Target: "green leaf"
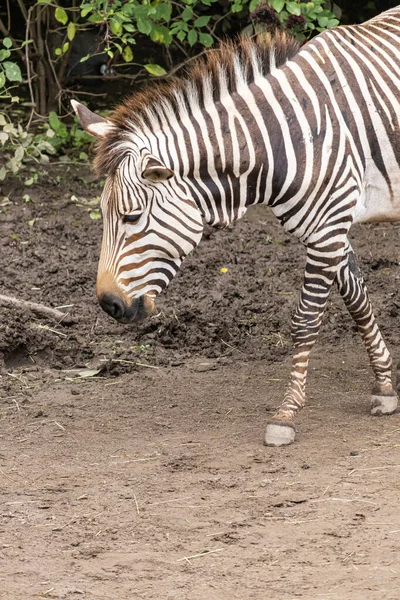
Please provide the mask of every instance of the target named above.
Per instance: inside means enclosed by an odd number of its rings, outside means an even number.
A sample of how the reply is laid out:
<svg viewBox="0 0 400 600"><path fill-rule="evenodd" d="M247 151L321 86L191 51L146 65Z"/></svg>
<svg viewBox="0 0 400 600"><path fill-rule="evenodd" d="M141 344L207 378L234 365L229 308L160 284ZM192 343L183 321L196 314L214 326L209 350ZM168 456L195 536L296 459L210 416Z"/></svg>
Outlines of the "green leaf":
<svg viewBox="0 0 400 600"><path fill-rule="evenodd" d="M167 73L165 69L160 66L156 64L147 64L143 66L145 67L145 69L151 74L157 76L161 76L166 74Z"/></svg>
<svg viewBox="0 0 400 600"><path fill-rule="evenodd" d="M127 62L131 62L133 59L133 53L131 48L129 47L131 46L126 46L123 51L122 56L124 61Z"/></svg>
<svg viewBox="0 0 400 600"><path fill-rule="evenodd" d="M262 0L251 0L251 1L249 5L249 11L250 13L254 11L259 5L261 1Z"/></svg>
<svg viewBox="0 0 400 600"><path fill-rule="evenodd" d="M157 42L168 45L172 42L172 35L168 27L164 26L157 25L153 25L153 27L150 36L153 42Z"/></svg>
<svg viewBox="0 0 400 600"><path fill-rule="evenodd" d="M207 33L200 33L199 36L199 40L202 45L206 47L210 47L213 45L214 41L211 35Z"/></svg>
<svg viewBox="0 0 400 600"><path fill-rule="evenodd" d="M142 33L146 35L150 34L152 27L151 21L150 20L146 18L147 19L138 19L137 24L138 30Z"/></svg>
<svg viewBox="0 0 400 600"><path fill-rule="evenodd" d="M60 48L56 48L55 51L54 50L56 56L60 56L62 53L62 49Z"/></svg>
<svg viewBox="0 0 400 600"><path fill-rule="evenodd" d="M67 30L67 36L70 41L71 41L74 39L76 32L76 28L75 23L71 21L68 25Z"/></svg>
<svg viewBox="0 0 400 600"><path fill-rule="evenodd" d="M124 23L123 26L123 28L127 31L132 33L136 31L136 28L130 23Z"/></svg>
<svg viewBox="0 0 400 600"><path fill-rule="evenodd" d="M58 132L59 129L62 124L57 115L54 111L51 111L49 114L49 123L51 128L56 132Z"/></svg>
<svg viewBox="0 0 400 600"><path fill-rule="evenodd" d="M111 31L115 36L119 36L122 32L123 31L123 27L121 22L114 18L112 18L109 23Z"/></svg>
<svg viewBox="0 0 400 600"><path fill-rule="evenodd" d="M172 5L166 2L161 2L156 8L158 9L157 10L155 18L158 19L162 19L165 21L169 22L171 17L172 11Z"/></svg>
<svg viewBox="0 0 400 600"><path fill-rule="evenodd" d="M273 0L272 5L273 9L278 13L280 13L282 10L285 4L285 1L283 0Z"/></svg>
<svg viewBox="0 0 400 600"><path fill-rule="evenodd" d="M69 47L69 42L67 42L69 41L65 42L62 48L62 52L65 53L66 53Z"/></svg>
<svg viewBox="0 0 400 600"><path fill-rule="evenodd" d="M0 169L0 181L3 181L5 178L6 177L7 171L4 166Z"/></svg>
<svg viewBox="0 0 400 600"><path fill-rule="evenodd" d="M172 25L170 30L171 34L175 35L177 32L182 30L183 31L188 32L189 28L188 29L188 24L182 21L178 22L177 22Z"/></svg>
<svg viewBox="0 0 400 600"><path fill-rule="evenodd" d="M90 58L90 54L87 55L81 58L79 62L81 62L81 63L86 61Z"/></svg>
<svg viewBox="0 0 400 600"><path fill-rule="evenodd" d="M301 10L300 5L296 2L287 2L286 7L287 11L291 14L298 16L302 15L301 14Z"/></svg>
<svg viewBox="0 0 400 600"><path fill-rule="evenodd" d="M194 26L199 28L203 27L207 25L211 17L209 16L200 16L202 17L198 17L194 22ZM261 0L257 0L258 3Z"/></svg>
<svg viewBox="0 0 400 600"><path fill-rule="evenodd" d="M6 50L2 49L0 51L0 62L5 60L5 59L9 58L11 54L10 50Z"/></svg>
<svg viewBox="0 0 400 600"><path fill-rule="evenodd" d="M6 37L3 41L3 46L4 44L5 48L10 49L12 46L12 42L10 38Z"/></svg>
<svg viewBox="0 0 400 600"><path fill-rule="evenodd" d="M63 9L59 7L57 7L55 11L55 16L56 20L64 25L68 22L68 16L67 12Z"/></svg>
<svg viewBox="0 0 400 600"><path fill-rule="evenodd" d="M187 37L189 45L192 46L197 42L198 36L197 31L193 29L189 32L189 33Z"/></svg>
<svg viewBox="0 0 400 600"><path fill-rule="evenodd" d="M7 121L4 114L0 113L0 126L3 126L7 124Z"/></svg>
<svg viewBox="0 0 400 600"><path fill-rule="evenodd" d="M327 26L328 29L336 26L339 25L339 20L335 18L333 18L329 20Z"/></svg>
<svg viewBox="0 0 400 600"><path fill-rule="evenodd" d="M2 65L5 71L6 76L9 81L21 82L22 81L22 77L20 67L15 63L7 61L6 61L2 63Z"/></svg>
<svg viewBox="0 0 400 600"><path fill-rule="evenodd" d="M24 149L22 146L18 146L15 152L14 156L16 160L20 162L24 156Z"/></svg>
<svg viewBox="0 0 400 600"><path fill-rule="evenodd" d="M104 21L104 19L102 15L101 14L96 12L97 13L93 13L87 20L92 23L99 23Z"/></svg>
<svg viewBox="0 0 400 600"><path fill-rule="evenodd" d="M5 73L2 71L0 71L0 88L4 87L6 80Z"/></svg>
<svg viewBox="0 0 400 600"><path fill-rule="evenodd" d="M181 19L184 21L189 21L193 16L193 10L191 7L187 6L183 11L181 15Z"/></svg>
<svg viewBox="0 0 400 600"><path fill-rule="evenodd" d="M232 13L237 13L241 11L243 7L242 6L240 3L234 3L231 8Z"/></svg>
<svg viewBox="0 0 400 600"><path fill-rule="evenodd" d="M329 21L328 17L324 16L318 18L318 22L320 27L325 28L327 25Z"/></svg>

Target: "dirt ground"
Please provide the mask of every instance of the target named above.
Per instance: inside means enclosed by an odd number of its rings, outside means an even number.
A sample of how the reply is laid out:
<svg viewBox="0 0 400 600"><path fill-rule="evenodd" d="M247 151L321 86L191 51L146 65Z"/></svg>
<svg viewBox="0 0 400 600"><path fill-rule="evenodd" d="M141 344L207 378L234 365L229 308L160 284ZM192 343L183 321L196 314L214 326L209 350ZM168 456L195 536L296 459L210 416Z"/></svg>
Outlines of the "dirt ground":
<svg viewBox="0 0 400 600"><path fill-rule="evenodd" d="M293 446L277 449L262 446L267 414L281 401L290 369L290 319L300 290L305 257L302 247L285 234L264 206L253 210L231 230L209 232L158 302L159 313L140 326L121 326L99 310L94 291L101 227L94 202L101 189L88 172L64 166L24 192L31 197L22 202L19 185L0 190L0 293L66 308L76 322L68 327L20 311L0 309L0 599L25 600L40 598L71 600L226 600L230 599L313 600L399 600L400 520L398 502L400 491L400 415L377 419L369 416L369 397L372 378L361 342L335 291L311 365L307 406L298 417L298 436ZM395 360L400 358L400 226L370 225L353 228L353 242L385 337Z"/></svg>

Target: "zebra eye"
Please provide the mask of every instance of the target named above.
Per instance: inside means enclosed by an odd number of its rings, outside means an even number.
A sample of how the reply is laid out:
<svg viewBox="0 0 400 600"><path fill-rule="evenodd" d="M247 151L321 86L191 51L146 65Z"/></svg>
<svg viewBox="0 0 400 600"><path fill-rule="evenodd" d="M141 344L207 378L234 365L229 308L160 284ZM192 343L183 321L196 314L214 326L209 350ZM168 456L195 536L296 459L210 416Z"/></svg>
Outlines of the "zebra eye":
<svg viewBox="0 0 400 600"><path fill-rule="evenodd" d="M141 214L129 214L123 216L123 223L130 223L134 224L137 223L140 219L141 218Z"/></svg>

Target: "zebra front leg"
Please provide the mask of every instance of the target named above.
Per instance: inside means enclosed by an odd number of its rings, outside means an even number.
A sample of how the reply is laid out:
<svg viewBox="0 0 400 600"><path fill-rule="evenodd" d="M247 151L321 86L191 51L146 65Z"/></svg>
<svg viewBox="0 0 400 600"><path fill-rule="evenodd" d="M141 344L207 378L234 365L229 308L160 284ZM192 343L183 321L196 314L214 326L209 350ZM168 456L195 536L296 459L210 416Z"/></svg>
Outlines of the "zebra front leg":
<svg viewBox="0 0 400 600"><path fill-rule="evenodd" d="M391 371L392 361L375 319L365 283L359 270L351 246L348 246L338 271L337 281L339 290L348 310L356 324L358 329L361 334L369 356L370 361L375 377L375 383L372 390L371 405L371 414L376 415L391 414L396 410L398 402L397 394L392 385L392 375ZM398 368L398 385L399 383L399 366Z"/></svg>
<svg viewBox="0 0 400 600"><path fill-rule="evenodd" d="M292 338L295 350L293 358L290 383L284 397L283 403L267 424L265 439L266 445L275 446L287 445L293 442L295 438L295 431L294 418L298 410L304 406L305 400L305 389L309 356L317 338L331 287L336 277L337 269L343 255L344 243L330 246L323 251L310 246L307 250L307 261L303 287L300 298L292 323Z"/></svg>

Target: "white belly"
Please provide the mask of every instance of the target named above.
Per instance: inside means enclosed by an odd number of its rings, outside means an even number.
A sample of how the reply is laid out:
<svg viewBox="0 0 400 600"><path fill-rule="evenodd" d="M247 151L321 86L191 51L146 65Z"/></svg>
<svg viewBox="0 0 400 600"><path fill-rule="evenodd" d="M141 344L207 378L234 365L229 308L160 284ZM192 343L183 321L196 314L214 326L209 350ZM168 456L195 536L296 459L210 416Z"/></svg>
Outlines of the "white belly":
<svg viewBox="0 0 400 600"><path fill-rule="evenodd" d="M389 161L394 164L387 164L387 169L391 185L391 189L383 176L377 168L373 161L369 159L367 165L364 181L363 189L355 209L354 223L364 222L389 221L400 221L400 169L396 161Z"/></svg>

